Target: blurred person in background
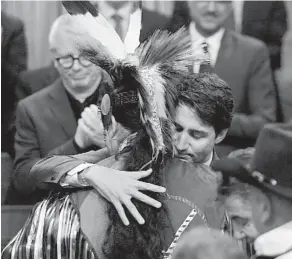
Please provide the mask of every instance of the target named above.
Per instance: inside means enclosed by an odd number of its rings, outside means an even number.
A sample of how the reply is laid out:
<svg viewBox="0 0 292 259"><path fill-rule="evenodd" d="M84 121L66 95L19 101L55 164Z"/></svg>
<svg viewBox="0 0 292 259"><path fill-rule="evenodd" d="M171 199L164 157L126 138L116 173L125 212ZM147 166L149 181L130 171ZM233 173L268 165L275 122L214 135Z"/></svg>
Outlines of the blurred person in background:
<svg viewBox="0 0 292 259"><path fill-rule="evenodd" d="M255 227L252 216L252 210L249 191L248 186L245 184L233 179L228 186L224 186L219 189L219 197L223 202L230 218L232 223L233 229L233 237L239 241L242 245L247 253L248 257L254 255L253 242L258 235L258 233ZM254 148L243 149L234 151L229 154L228 158L235 158L239 160L247 167L249 167L255 150Z"/></svg>
<svg viewBox="0 0 292 259"><path fill-rule="evenodd" d="M283 38L287 30L287 15L284 1L242 1L232 1L233 9L228 18L226 19L225 24L226 28L232 29L239 33L257 38L265 43L269 49L271 65L273 71L281 68L281 55Z"/></svg>
<svg viewBox="0 0 292 259"><path fill-rule="evenodd" d="M157 12L150 11L145 8L142 8L142 13L141 20L137 21L131 20L131 13L135 6L136 5L142 5L142 1L91 1L97 8L104 17L106 18L116 31L122 40L125 41L126 35L128 30L137 25L138 22L141 22L140 39L141 43L145 41L149 36L151 36L156 29L164 29L169 19L165 16Z"/></svg>
<svg viewBox="0 0 292 259"><path fill-rule="evenodd" d="M94 149L99 149L105 146L103 132L103 128L97 106L101 101L101 94L109 84L104 79L104 71L81 56L77 48L72 42L72 38L78 33L82 35L83 31L78 31L78 26L74 20L69 14L65 14L56 19L51 29L49 40L50 49L55 67L58 71L60 75L60 79L45 89L19 102L16 117L15 155L13 181L15 188L20 192L29 196L21 195L21 202L33 203L41 198L48 193L36 192L36 184L30 174L31 167L42 158L48 155L58 154L63 155L70 155Z"/></svg>
<svg viewBox="0 0 292 259"><path fill-rule="evenodd" d="M212 168L216 171L222 172L224 181L223 184L229 188L231 179L235 178L246 186L252 211L252 220L259 234L255 239L254 246L257 258L273 258L290 259L292 256L292 183L292 151L291 147L292 143L292 124L269 124L264 127L260 134L255 147L255 152L249 167L245 167L240 160L233 158L224 159L216 161L212 164ZM251 226L248 219L244 221L248 223L244 229L244 234L250 238L254 238L254 231L247 231L247 226ZM242 213L240 217L244 217L243 210Z"/></svg>
<svg viewBox="0 0 292 259"><path fill-rule="evenodd" d="M217 148L219 157L229 154L232 150L253 146L260 130L265 124L276 120L276 105L275 88L270 63L268 48L260 41L251 37L241 35L224 28L224 23L232 10L232 5L231 1L188 1L177 3L184 9L180 9L173 15L173 19L169 27L171 31L175 31L183 25L187 26L189 30L191 39L194 47L194 51L200 47L202 51L209 57L214 72L230 85L235 102L235 113L230 127L227 136ZM204 71L202 64L195 62L192 69L195 73Z"/></svg>
<svg viewBox="0 0 292 259"><path fill-rule="evenodd" d="M270 55L271 66L275 82L275 87L277 102L277 121L283 121L282 106L282 102L279 95L279 91L275 72L281 68L283 38L287 30L287 15L284 1L237 1L232 1L233 9L229 16L225 22L225 27L234 30L239 33L257 38L265 43L268 47Z"/></svg>
<svg viewBox="0 0 292 259"><path fill-rule="evenodd" d="M219 231L214 229L210 229L204 228L199 227L192 230L183 235L179 241L175 249L173 254L172 259L248 259L244 253L240 248L236 242L230 236L226 235Z"/></svg>
<svg viewBox="0 0 292 259"><path fill-rule="evenodd" d="M27 69L27 50L24 26L22 21L2 11L1 12L1 83L2 87L1 92L1 114L2 118L1 125L1 138L2 140L1 151L7 153L12 157L14 157L14 146L13 148L15 128L14 122L15 118L15 110L17 101L17 97L16 93L19 89L21 85L19 78L19 73Z"/></svg>

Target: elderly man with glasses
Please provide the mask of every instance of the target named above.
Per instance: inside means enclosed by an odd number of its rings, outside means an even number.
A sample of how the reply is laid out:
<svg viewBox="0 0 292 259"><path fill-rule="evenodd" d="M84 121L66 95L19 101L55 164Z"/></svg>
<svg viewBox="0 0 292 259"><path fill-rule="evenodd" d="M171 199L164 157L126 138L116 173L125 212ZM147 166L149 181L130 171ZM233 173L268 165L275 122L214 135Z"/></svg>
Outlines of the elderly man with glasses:
<svg viewBox="0 0 292 259"><path fill-rule="evenodd" d="M102 122L98 111L98 107L103 92L110 84L110 78L106 79L106 75L101 68L97 67L80 55L76 46L72 44L72 40L78 32L77 25L70 15L66 14L57 18L52 27L49 37L50 52L54 61L54 65L60 74L60 78L47 88L27 98L20 102L17 109L15 147L16 154L13 181L13 185L21 194L21 201L19 197L10 197L10 203L33 203L41 199L47 193L36 189L36 180L31 178L30 171L32 166L42 158L51 155L70 155L80 153L91 150L96 150L105 147ZM81 28L79 33L82 34ZM14 196L16 192L12 192Z"/></svg>

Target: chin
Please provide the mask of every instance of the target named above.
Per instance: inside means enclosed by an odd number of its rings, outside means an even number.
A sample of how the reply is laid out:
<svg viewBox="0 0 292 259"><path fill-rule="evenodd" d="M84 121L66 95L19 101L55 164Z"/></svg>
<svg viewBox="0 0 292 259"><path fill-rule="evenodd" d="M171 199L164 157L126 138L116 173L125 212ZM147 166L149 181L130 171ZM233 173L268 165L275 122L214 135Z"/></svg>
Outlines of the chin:
<svg viewBox="0 0 292 259"><path fill-rule="evenodd" d="M217 32L220 28L221 27L216 24L208 21L204 21L201 25L202 29L206 34L211 35Z"/></svg>

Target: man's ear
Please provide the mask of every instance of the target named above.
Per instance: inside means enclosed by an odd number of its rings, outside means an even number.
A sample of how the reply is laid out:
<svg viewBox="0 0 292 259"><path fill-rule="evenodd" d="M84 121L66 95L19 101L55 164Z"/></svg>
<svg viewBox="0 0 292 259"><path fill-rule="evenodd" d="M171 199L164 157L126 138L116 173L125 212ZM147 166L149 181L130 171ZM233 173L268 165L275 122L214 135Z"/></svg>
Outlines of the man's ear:
<svg viewBox="0 0 292 259"><path fill-rule="evenodd" d="M263 224L267 224L272 218L272 205L271 201L265 194L261 193L261 200L262 200L260 204L259 204L261 212L261 220Z"/></svg>
<svg viewBox="0 0 292 259"><path fill-rule="evenodd" d="M228 129L224 129L216 136L215 140L215 144L218 144L225 138L228 131Z"/></svg>

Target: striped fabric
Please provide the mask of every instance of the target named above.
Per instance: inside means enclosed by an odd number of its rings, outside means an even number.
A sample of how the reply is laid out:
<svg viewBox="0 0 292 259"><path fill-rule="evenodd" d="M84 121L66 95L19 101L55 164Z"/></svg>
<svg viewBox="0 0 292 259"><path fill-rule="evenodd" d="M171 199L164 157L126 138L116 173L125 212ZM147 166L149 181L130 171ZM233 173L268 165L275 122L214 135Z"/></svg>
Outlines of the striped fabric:
<svg viewBox="0 0 292 259"><path fill-rule="evenodd" d="M164 254L164 259L170 259L174 249L176 246L178 241L182 234L186 229L191 222L198 213L195 209L192 209L192 210L185 220L184 221L177 231L175 235L175 237L168 249Z"/></svg>
<svg viewBox="0 0 292 259"><path fill-rule="evenodd" d="M80 220L79 215L72 202L69 195L59 198L61 197L53 197L45 200L37 204L34 208L31 215L26 222L24 226L5 248L2 252L2 258L5 259L84 259L96 259L98 258L89 242L81 230L80 225Z"/></svg>

